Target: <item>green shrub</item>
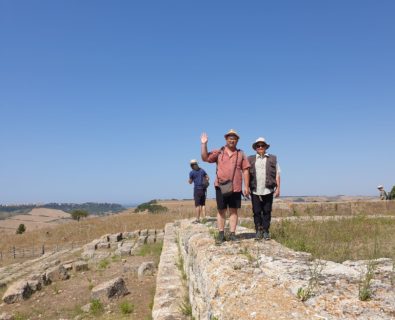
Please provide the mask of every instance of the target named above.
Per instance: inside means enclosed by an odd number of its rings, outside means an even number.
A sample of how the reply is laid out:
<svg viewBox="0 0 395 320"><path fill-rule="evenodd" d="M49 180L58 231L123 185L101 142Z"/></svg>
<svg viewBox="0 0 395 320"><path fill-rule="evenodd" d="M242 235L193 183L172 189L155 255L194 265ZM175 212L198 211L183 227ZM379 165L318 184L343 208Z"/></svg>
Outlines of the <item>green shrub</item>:
<svg viewBox="0 0 395 320"><path fill-rule="evenodd" d="M108 259L103 259L99 261L98 265L98 269L102 270L107 268L109 266L110 262Z"/></svg>
<svg viewBox="0 0 395 320"><path fill-rule="evenodd" d="M93 299L92 301L91 299L90 311L92 315L97 316L103 313L104 309L103 305L101 301L97 299Z"/></svg>
<svg viewBox="0 0 395 320"><path fill-rule="evenodd" d="M88 216L89 215L88 211L79 209L71 211L71 215L72 219L79 221L80 221L81 218L84 218Z"/></svg>
<svg viewBox="0 0 395 320"><path fill-rule="evenodd" d="M163 243L161 242L155 242L157 243L149 244L144 244L141 248L137 255L141 256L145 256L149 255L154 256L158 256L158 258L161 254Z"/></svg>
<svg viewBox="0 0 395 320"><path fill-rule="evenodd" d="M158 204L156 200L155 200L148 201L150 202L140 204L134 211L135 212L142 212L147 210L150 213L160 213L167 212L168 210L168 208Z"/></svg>
<svg viewBox="0 0 395 320"><path fill-rule="evenodd" d="M391 200L395 200L395 186L393 186L390 193L389 192L389 197Z"/></svg>
<svg viewBox="0 0 395 320"><path fill-rule="evenodd" d="M124 315L133 313L134 309L134 305L133 304L128 302L129 301L123 301L122 303L121 301L120 307L121 313L124 314Z"/></svg>
<svg viewBox="0 0 395 320"><path fill-rule="evenodd" d="M20 224L17 229L16 232L16 234L23 234L26 230L26 228L24 224Z"/></svg>

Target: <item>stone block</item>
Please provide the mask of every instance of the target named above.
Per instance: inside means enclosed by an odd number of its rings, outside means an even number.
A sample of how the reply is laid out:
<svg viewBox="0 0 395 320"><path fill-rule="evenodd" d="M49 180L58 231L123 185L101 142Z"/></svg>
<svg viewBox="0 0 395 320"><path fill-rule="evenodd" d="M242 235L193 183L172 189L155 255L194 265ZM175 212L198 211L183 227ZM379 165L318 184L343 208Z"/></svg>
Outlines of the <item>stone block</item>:
<svg viewBox="0 0 395 320"><path fill-rule="evenodd" d="M68 264L63 264L63 267L68 271L72 270L73 266L73 264L71 263L66 263Z"/></svg>
<svg viewBox="0 0 395 320"><path fill-rule="evenodd" d="M88 268L88 263L84 261L77 261L73 263L73 267L74 271L78 272L82 271L86 271L90 268Z"/></svg>
<svg viewBox="0 0 395 320"><path fill-rule="evenodd" d="M105 300L121 297L129 293L128 289L127 289L124 281L122 277L118 277L116 278L100 284L92 289L91 294L91 299L98 299L102 301L107 301Z"/></svg>
<svg viewBox="0 0 395 320"><path fill-rule="evenodd" d="M33 292L28 283L26 280L22 280L13 284L8 288L4 294L2 299L5 303L10 304L24 300L28 299L31 295Z"/></svg>
<svg viewBox="0 0 395 320"><path fill-rule="evenodd" d="M147 245L148 244L152 244L155 243L156 240L155 235L149 235L146 240Z"/></svg>
<svg viewBox="0 0 395 320"><path fill-rule="evenodd" d="M64 265L60 265L47 270L46 273L46 279L50 280L52 282L60 280L65 280L69 279L69 275L67 271L63 266Z"/></svg>
<svg viewBox="0 0 395 320"><path fill-rule="evenodd" d="M42 289L42 283L38 280L27 280L29 286L33 292L38 291Z"/></svg>
<svg viewBox="0 0 395 320"><path fill-rule="evenodd" d="M118 233L114 234L111 234L109 237L109 241L112 242L118 242L122 240L122 233Z"/></svg>
<svg viewBox="0 0 395 320"><path fill-rule="evenodd" d="M86 259L91 259L95 257L95 251L93 250L86 250L81 254L81 258Z"/></svg>
<svg viewBox="0 0 395 320"><path fill-rule="evenodd" d="M144 262L139 266L138 271L138 278L141 278L147 275L153 275L155 271L155 266L154 262L150 261L151 262Z"/></svg>
<svg viewBox="0 0 395 320"><path fill-rule="evenodd" d="M108 242L103 242L105 241L98 243L97 248L98 249L106 249L110 248L110 243Z"/></svg>

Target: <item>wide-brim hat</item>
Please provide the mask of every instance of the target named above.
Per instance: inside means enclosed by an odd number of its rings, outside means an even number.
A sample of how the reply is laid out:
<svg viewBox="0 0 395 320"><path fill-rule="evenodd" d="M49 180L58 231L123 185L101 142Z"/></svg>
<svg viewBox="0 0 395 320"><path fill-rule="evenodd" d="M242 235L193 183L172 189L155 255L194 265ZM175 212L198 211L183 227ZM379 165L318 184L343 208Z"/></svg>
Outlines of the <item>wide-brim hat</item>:
<svg viewBox="0 0 395 320"><path fill-rule="evenodd" d="M192 159L191 161L190 159L190 165L198 165L198 161L196 159Z"/></svg>
<svg viewBox="0 0 395 320"><path fill-rule="evenodd" d="M382 189L384 187L382 185L378 185L377 187L378 189Z"/></svg>
<svg viewBox="0 0 395 320"><path fill-rule="evenodd" d="M240 139L240 137L237 132L233 129L230 129L224 136L226 140L228 136L233 135L237 137L237 139Z"/></svg>
<svg viewBox="0 0 395 320"><path fill-rule="evenodd" d="M256 149L256 147L258 143L263 143L267 146L267 150L270 146L271 145L267 143L263 137L259 137L252 145L252 147L255 151Z"/></svg>

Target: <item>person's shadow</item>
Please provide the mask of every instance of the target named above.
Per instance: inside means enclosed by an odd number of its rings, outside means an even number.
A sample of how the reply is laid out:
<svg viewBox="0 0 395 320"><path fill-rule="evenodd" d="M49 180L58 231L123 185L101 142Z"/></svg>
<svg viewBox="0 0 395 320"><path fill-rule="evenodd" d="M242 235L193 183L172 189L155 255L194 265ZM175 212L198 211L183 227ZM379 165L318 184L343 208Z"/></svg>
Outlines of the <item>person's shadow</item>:
<svg viewBox="0 0 395 320"><path fill-rule="evenodd" d="M246 233L241 233L237 235L236 236L240 239L244 239L248 240L249 239L254 239L255 237L255 233L248 232Z"/></svg>

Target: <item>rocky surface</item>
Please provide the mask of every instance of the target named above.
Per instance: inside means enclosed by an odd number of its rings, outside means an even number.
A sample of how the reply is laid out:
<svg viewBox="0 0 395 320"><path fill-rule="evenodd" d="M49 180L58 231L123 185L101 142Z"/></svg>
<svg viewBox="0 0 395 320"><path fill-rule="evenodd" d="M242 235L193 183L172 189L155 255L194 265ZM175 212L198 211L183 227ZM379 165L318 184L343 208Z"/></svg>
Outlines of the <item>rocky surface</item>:
<svg viewBox="0 0 395 320"><path fill-rule="evenodd" d="M215 245L213 237L210 233L210 222L206 225L195 225L184 219L180 223L166 225L166 230L177 234L180 251L176 251L177 246L174 239L165 237L162 258L169 260L173 255L173 268L168 261L166 273L159 271L157 282L161 297L168 295L168 304L177 299L174 288L166 292L166 285L161 285L163 278L174 272L179 253L183 258L185 271L188 279L189 297L195 319L349 319L395 319L395 298L393 262L388 259L374 260L375 269L374 279L371 285L372 299L368 301L360 301L358 297L360 281L366 272L368 261L347 261L341 264L322 260L312 260L309 254L293 251L274 241L258 242L254 241L252 231L238 226L241 243L226 243L220 246ZM158 305L154 306L153 319L166 319L163 309L159 318ZM173 315L170 309L168 315Z"/></svg>
<svg viewBox="0 0 395 320"><path fill-rule="evenodd" d="M153 320L179 320L188 319L182 313L180 307L184 301L184 299L187 294L186 286L182 283L182 275L176 264L179 258L179 252L177 243L176 226L171 223L166 225L163 245L161 257L158 269L156 289L152 314Z"/></svg>
<svg viewBox="0 0 395 320"><path fill-rule="evenodd" d="M104 235L99 239L95 239L81 248L77 248L46 254L36 259L26 261L20 264L15 264L0 268L0 287L7 287L2 299L5 303L10 304L28 299L35 292L41 290L41 288L54 282L68 280L70 276L69 272L73 270L76 272L83 272L88 270L88 261L96 262L112 255L119 256L131 255L139 251L142 245L146 243L148 238L152 238L151 242L157 242L157 237L162 240L164 236L164 230L144 230L140 231L128 232ZM109 289L107 297L123 295L127 293L127 289L122 287L122 281L118 279L114 285L115 289ZM144 265L141 269L141 276L154 273L155 267L153 263ZM102 296L97 292L105 292L106 289L100 290L96 287L97 291L94 295ZM79 255L83 260L76 258L70 260L70 256Z"/></svg>

